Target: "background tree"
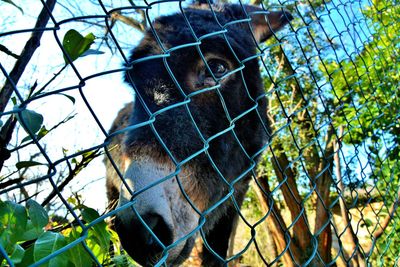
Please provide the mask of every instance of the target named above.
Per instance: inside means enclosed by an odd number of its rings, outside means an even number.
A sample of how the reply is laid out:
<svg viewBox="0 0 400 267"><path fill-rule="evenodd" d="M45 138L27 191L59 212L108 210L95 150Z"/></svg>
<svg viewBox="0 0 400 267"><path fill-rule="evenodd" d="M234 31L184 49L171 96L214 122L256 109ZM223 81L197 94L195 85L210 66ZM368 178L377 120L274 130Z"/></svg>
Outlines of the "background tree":
<svg viewBox="0 0 400 267"><path fill-rule="evenodd" d="M360 5L361 10L351 5L344 7L333 2L307 2L300 10L298 4L286 7L299 17L291 23L295 36L285 36L277 42L267 44L268 52L274 56L264 64L266 72L265 81L269 106L269 118L272 124L272 141L258 172L256 191L264 211L268 216L265 221L275 243L276 252L272 255L280 255L285 266L309 263L318 266L340 262L354 266L363 266L366 260L372 257L374 245L390 223L397 228L396 210L398 202L398 117L399 111L398 92L399 84L398 73L399 67L398 26L398 9L391 1L372 1L368 7ZM375 212L377 222L376 227L363 213L373 202L389 198ZM363 246L357 236L359 223L369 231L372 242ZM384 250L391 255L390 263L396 260L394 251L389 248L389 242L382 241ZM348 27L344 30L338 27L328 30L326 21L331 21L333 25L342 23ZM340 208L341 222L335 222L333 211ZM358 222L350 213L350 209L355 209L361 216ZM337 239L342 249L332 250L333 238ZM291 220L283 218L287 210Z"/></svg>
<svg viewBox="0 0 400 267"><path fill-rule="evenodd" d="M399 37L398 32L400 28L400 10L398 5L391 1L372 1L371 6L363 11L371 26L369 32L360 34L371 34L371 38L367 41L357 55L339 65L333 62L328 62L327 67L333 81L336 97L334 106L342 106L342 111L337 113L336 125L346 134L340 135L342 146L351 145L365 149L368 154L368 169L366 178L358 182L358 186L364 188L372 196L371 190L375 189L375 197L384 203L377 213L377 224L370 228L370 233L373 243L368 247L363 248L364 255L371 258L377 265L397 261L397 252L392 248L396 247L396 241L390 239L398 230L398 218L396 214L399 198L399 138L400 134L399 115L400 110L399 93L400 82L399 77ZM344 175L343 179L349 184L355 181L354 176L351 172L341 171ZM341 154L342 162L349 162L349 158ZM372 251L376 245L376 250ZM338 69L342 71L334 71Z"/></svg>

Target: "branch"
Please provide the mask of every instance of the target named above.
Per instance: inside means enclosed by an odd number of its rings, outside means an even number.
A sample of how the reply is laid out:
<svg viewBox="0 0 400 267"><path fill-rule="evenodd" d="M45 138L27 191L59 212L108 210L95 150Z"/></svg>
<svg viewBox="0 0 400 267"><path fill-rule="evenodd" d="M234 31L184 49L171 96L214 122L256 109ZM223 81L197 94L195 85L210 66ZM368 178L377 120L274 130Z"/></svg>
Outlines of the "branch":
<svg viewBox="0 0 400 267"><path fill-rule="evenodd" d="M8 102L13 92L13 84L17 85L17 84L23 73L26 67L33 55L36 50L40 45L40 41L41 37L50 17L48 12L52 12L56 2L56 0L47 0L45 5L48 6L42 9L39 15L35 26L33 30L31 38L27 42L19 58L16 62L14 66L9 75L9 79L7 79L4 85L1 90L0 95L0 113L4 112Z"/></svg>
<svg viewBox="0 0 400 267"><path fill-rule="evenodd" d="M15 54L6 47L5 46L0 44L0 51L5 53L6 54L15 58L15 59L19 59L19 56Z"/></svg>
<svg viewBox="0 0 400 267"><path fill-rule="evenodd" d="M46 88L48 86L60 75L63 70L67 68L68 64L66 64L56 73L54 73L52 78L34 94L37 95L38 95L43 92Z"/></svg>
<svg viewBox="0 0 400 267"><path fill-rule="evenodd" d="M148 27L147 22L146 14L144 10L142 9L136 9L136 13L137 12L141 15L143 22L142 22L144 26L144 28L147 28ZM129 0L128 0L131 5L135 7L138 6L133 2L135 1Z"/></svg>
<svg viewBox="0 0 400 267"><path fill-rule="evenodd" d="M46 199L42 202L41 206L46 206L57 194L57 193L62 191L79 173L82 170L87 167L87 166L92 160L101 155L101 151L99 154L99 149L96 150L89 153L82 154L82 159L81 161L76 163L73 169L70 170L68 175L62 183L48 195Z"/></svg>
<svg viewBox="0 0 400 267"><path fill-rule="evenodd" d="M17 179L12 179L2 183L0 183L0 190L8 187L15 184L22 182L25 179L21 178L15 178Z"/></svg>
<svg viewBox="0 0 400 267"><path fill-rule="evenodd" d="M0 172L5 162L11 155L11 152L7 149L7 145L8 145L12 137L12 134L16 125L17 120L14 116L10 116L4 125L1 129L0 134Z"/></svg>
<svg viewBox="0 0 400 267"><path fill-rule="evenodd" d="M56 129L63 124L67 123L69 120L73 119L76 115L76 113L71 115L71 113L61 121L49 129L48 129L46 134L44 135L37 135L36 138L37 140L35 141L39 141L52 131ZM15 147L14 148L9 150L10 153L12 153L26 147L35 143L32 139L31 141L27 141L27 142Z"/></svg>
<svg viewBox="0 0 400 267"><path fill-rule="evenodd" d="M326 136L326 145L323 157L319 159L319 163L318 174L316 174L315 179L316 188L315 192L317 196L316 203L316 213L314 234L318 237L318 251L320 256L324 262L331 262L332 260L331 250L332 246L331 216L329 211L330 201L330 188L333 181L331 175L333 171L333 163L334 145L332 139L334 132L333 126L330 125Z"/></svg>
<svg viewBox="0 0 400 267"><path fill-rule="evenodd" d="M145 30L145 25L130 17L123 15L119 12L113 12L111 15L111 20L112 22L118 20L142 32L146 31Z"/></svg>

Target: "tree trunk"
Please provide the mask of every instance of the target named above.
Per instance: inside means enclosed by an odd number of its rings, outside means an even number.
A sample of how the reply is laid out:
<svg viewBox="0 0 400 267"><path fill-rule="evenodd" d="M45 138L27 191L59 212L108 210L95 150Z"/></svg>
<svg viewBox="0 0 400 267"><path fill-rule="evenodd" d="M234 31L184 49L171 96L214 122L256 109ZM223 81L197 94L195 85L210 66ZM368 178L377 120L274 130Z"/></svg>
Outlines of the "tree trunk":
<svg viewBox="0 0 400 267"><path fill-rule="evenodd" d="M39 15L31 37L27 42L24 47L22 52L10 73L9 77L6 81L0 92L0 112L4 112L5 109L14 89L23 73L26 67L33 55L36 50L40 45L40 40L44 31L39 29L45 28L47 24L50 17L49 11L51 13L57 0L47 0L46 3L47 8L44 6Z"/></svg>
<svg viewBox="0 0 400 267"><path fill-rule="evenodd" d="M257 183L253 183L253 187L259 200L264 214L270 212L266 219L266 223L273 238L277 251L276 251L278 255L282 253L282 261L283 265L288 267L295 266L294 262L300 262L301 256L301 250L295 243L290 240L290 245L287 241L288 238L290 238L288 229L287 229L279 209L274 201L270 201L267 196L271 196L271 193L267 178L268 177L262 176L257 178ZM288 246L292 255L287 251ZM283 253L285 251L287 252Z"/></svg>
<svg viewBox="0 0 400 267"><path fill-rule="evenodd" d="M330 188L332 184L333 160L334 153L332 137L334 132L333 126L330 126L326 138L326 146L323 158L321 158L319 172L315 178L316 189L315 191L317 195L316 212L315 225L314 232L318 240L318 250L319 256L323 262L319 262L319 265L324 266L332 261L331 251L332 247L331 215L330 210Z"/></svg>
<svg viewBox="0 0 400 267"><path fill-rule="evenodd" d="M302 254L304 259L307 259L309 254L308 252L311 247L311 233L308 224L306 211L302 203L302 199L298 191L296 181L296 175L290 167L290 163L285 153L281 144L275 144L273 148L272 147L273 158L272 162L275 173L280 184L280 188L282 192L285 202L291 214L291 219L293 223L292 227L293 229L293 237L292 241L304 252Z"/></svg>

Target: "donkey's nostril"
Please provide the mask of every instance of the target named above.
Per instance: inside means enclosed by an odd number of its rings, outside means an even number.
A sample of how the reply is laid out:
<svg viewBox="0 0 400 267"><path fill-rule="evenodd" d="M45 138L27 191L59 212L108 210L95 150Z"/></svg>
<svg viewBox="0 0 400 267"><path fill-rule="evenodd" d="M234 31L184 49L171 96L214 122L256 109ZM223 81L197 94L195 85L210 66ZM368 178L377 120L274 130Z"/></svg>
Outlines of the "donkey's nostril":
<svg viewBox="0 0 400 267"><path fill-rule="evenodd" d="M149 260L157 258L163 251L163 245L167 246L171 244L173 240L172 228L168 226L163 217L157 214L146 214L141 216L147 227L136 217L130 219L132 220L123 222L120 218L116 217L115 224L116 229L120 237L122 245L129 254L139 263L145 266L149 265Z"/></svg>
<svg viewBox="0 0 400 267"><path fill-rule="evenodd" d="M163 245L167 246L172 243L172 233L170 227L169 227L161 216L157 214L148 214L150 215L146 215L142 216L143 220L145 221L147 225L157 237L163 244ZM146 243L150 245L156 245L156 243L158 243L154 237L154 236L149 233L147 242Z"/></svg>
<svg viewBox="0 0 400 267"><path fill-rule="evenodd" d="M146 245L150 247L156 245L156 242L153 236L149 236L148 241L147 239L147 244Z"/></svg>
<svg viewBox="0 0 400 267"><path fill-rule="evenodd" d="M149 216L143 216L144 219L146 223L150 229L154 229L159 221L160 220L162 220L160 216L158 215L151 215Z"/></svg>

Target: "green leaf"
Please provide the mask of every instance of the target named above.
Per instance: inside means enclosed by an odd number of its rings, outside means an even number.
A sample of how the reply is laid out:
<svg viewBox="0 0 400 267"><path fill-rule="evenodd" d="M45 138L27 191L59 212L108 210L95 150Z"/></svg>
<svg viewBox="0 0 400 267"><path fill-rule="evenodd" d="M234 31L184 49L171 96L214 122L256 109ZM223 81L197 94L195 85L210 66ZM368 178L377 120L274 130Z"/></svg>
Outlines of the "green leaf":
<svg viewBox="0 0 400 267"><path fill-rule="evenodd" d="M16 242L21 240L21 235L25 232L28 219L27 213L25 208L21 205L14 203L10 201L6 201L4 202L0 201L0 244L7 249L8 248L13 248L13 246Z"/></svg>
<svg viewBox="0 0 400 267"><path fill-rule="evenodd" d="M34 245L34 250L33 255L35 263L36 262L45 257L53 253L59 249L67 245L65 238L61 234L53 232L47 231L42 234L36 241ZM59 267L68 266L69 262L67 253L61 253L40 266L51 267Z"/></svg>
<svg viewBox="0 0 400 267"><path fill-rule="evenodd" d="M45 126L42 126L37 135L36 136L37 139L39 140L45 136L49 132L46 128ZM22 143L32 140L31 136L29 135L27 136L26 137L22 139L21 143Z"/></svg>
<svg viewBox="0 0 400 267"><path fill-rule="evenodd" d="M15 267L24 267L32 265L34 263L33 254L34 246L31 246L25 250L24 255L21 262L20 263L16 263Z"/></svg>
<svg viewBox="0 0 400 267"><path fill-rule="evenodd" d="M86 250L84 248L82 244L79 244L68 250L68 253L69 259L73 264L75 266L92 266L92 260L90 256ZM68 243L70 243L74 241L78 238L80 237L80 232L73 228L70 234L66 239L67 239Z"/></svg>
<svg viewBox="0 0 400 267"><path fill-rule="evenodd" d="M31 220L28 220L26 227L26 229L22 235L21 234L20 240L26 241L31 240L37 239L44 231L42 227L38 228L33 225Z"/></svg>
<svg viewBox="0 0 400 267"><path fill-rule="evenodd" d="M71 29L65 35L63 39L63 47L70 58L73 61L82 56L85 52L89 50L90 46L90 45L94 43L95 37L92 33L90 33L84 37L80 33L75 30ZM68 60L64 54L64 59L66 64L69 64Z"/></svg>
<svg viewBox="0 0 400 267"><path fill-rule="evenodd" d="M14 3L13 1L9 0L0 0L4 2L12 5L20 10L22 14L24 14L23 9Z"/></svg>
<svg viewBox="0 0 400 267"><path fill-rule="evenodd" d="M31 136L27 135L29 136L24 137L21 141L21 144L26 142L32 140Z"/></svg>
<svg viewBox="0 0 400 267"><path fill-rule="evenodd" d="M20 263L24 257L25 251L19 244L15 245L14 251L11 253L11 257L10 257L14 264Z"/></svg>
<svg viewBox="0 0 400 267"><path fill-rule="evenodd" d="M74 206L76 206L78 203L77 198L76 200L75 196L70 196L67 200L67 202L73 205Z"/></svg>
<svg viewBox="0 0 400 267"><path fill-rule="evenodd" d="M365 225L368 227L372 226L373 224L373 222L369 219L368 218L363 221L365 221Z"/></svg>
<svg viewBox="0 0 400 267"><path fill-rule="evenodd" d="M42 126L38 134L37 135L37 139L39 140L45 136L50 131L48 130L47 130L45 126Z"/></svg>
<svg viewBox="0 0 400 267"><path fill-rule="evenodd" d="M75 98L69 95L62 93L58 93L61 95L67 97L74 105L76 101Z"/></svg>
<svg viewBox="0 0 400 267"><path fill-rule="evenodd" d="M25 168L29 168L29 167L41 165L46 165L44 164L39 162L33 161L21 161L17 163L16 162L16 166L18 170Z"/></svg>
<svg viewBox="0 0 400 267"><path fill-rule="evenodd" d="M98 244L100 248L103 253L107 253L108 249L109 249L111 236L107 229L107 224L103 221L97 223L93 226L91 228L89 231L90 237L93 241L94 243ZM99 217L99 215L97 211L91 208L86 207L85 206L81 212L83 217L85 221L90 222L91 222Z"/></svg>
<svg viewBox="0 0 400 267"><path fill-rule="evenodd" d="M34 200L31 199L27 201L27 205L29 216L32 222L32 225L37 228L42 228L44 227L48 224L49 220L48 214L42 206Z"/></svg>
<svg viewBox="0 0 400 267"><path fill-rule="evenodd" d="M128 265L129 263L126 255L117 255L112 258L112 260L116 267L117 266L130 266Z"/></svg>
<svg viewBox="0 0 400 267"><path fill-rule="evenodd" d="M17 118L21 125L23 125L25 130L29 133L29 131L33 134L34 134L40 130L43 122L43 116L40 114L36 112L31 110L26 109L17 114ZM22 120L25 124L25 127L22 123Z"/></svg>
<svg viewBox="0 0 400 267"><path fill-rule="evenodd" d="M101 217L100 216L97 211L91 208L84 206L81 212L83 217L85 221L89 223L93 221L99 217Z"/></svg>

